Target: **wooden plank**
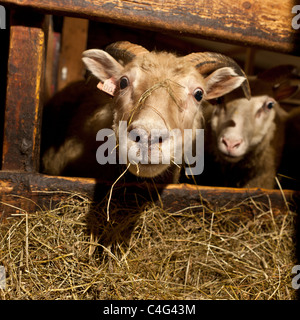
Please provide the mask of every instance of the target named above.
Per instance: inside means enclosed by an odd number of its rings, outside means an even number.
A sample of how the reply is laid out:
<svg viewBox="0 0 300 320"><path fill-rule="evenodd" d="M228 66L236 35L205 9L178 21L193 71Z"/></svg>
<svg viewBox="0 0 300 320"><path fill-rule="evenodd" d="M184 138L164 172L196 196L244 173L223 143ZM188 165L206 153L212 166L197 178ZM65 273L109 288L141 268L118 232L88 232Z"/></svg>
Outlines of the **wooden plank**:
<svg viewBox="0 0 300 320"><path fill-rule="evenodd" d="M40 132L41 121L40 117L41 105L42 104L41 93L43 89L43 75L45 51L45 43L43 27L44 16L33 14L23 17L14 15L10 31L10 44L8 64L7 87L3 149L2 170L18 170L32 172L38 170L39 164Z"/></svg>
<svg viewBox="0 0 300 320"><path fill-rule="evenodd" d="M48 100L53 94L54 93L53 88L53 82L54 74L53 76L54 67L53 69L54 61L54 54L55 50L54 45L54 34L52 16L48 15L47 17L48 21L48 23L45 36L46 36L46 48L47 48L46 52L45 73L45 78L44 97L45 101L49 101Z"/></svg>
<svg viewBox="0 0 300 320"><path fill-rule="evenodd" d="M89 21L89 27L87 49L98 48L103 48L115 41L120 41L124 40L139 44L151 51L152 50L176 52L180 55L186 55L192 52L204 51L206 49L196 42L196 43L184 38L179 38L175 35L160 33L148 30L144 30L116 25L117 24L102 23L95 21Z"/></svg>
<svg viewBox="0 0 300 320"><path fill-rule="evenodd" d="M61 51L59 60L58 77L58 90L62 89L71 82L83 79L84 77L85 68L82 61L82 52L86 49L88 30L88 20L84 19L75 18L69 17L65 17L64 20L62 34Z"/></svg>
<svg viewBox="0 0 300 320"><path fill-rule="evenodd" d="M128 206L135 207L141 207L148 201L152 201L166 210L173 212L184 209L188 207L198 206L201 213L201 205L205 205L208 209L218 211L226 209L229 210L238 205L239 215L252 217L255 212L261 213L258 206L267 211L271 208L274 215L283 214L288 212L286 202L290 204L292 208L299 207L300 193L289 190L284 190L283 193L279 190L251 189L240 189L205 187L186 184L154 185L151 183L125 183L121 182L114 186L111 200L121 208ZM0 220L13 213L26 211L29 213L42 208L53 208L59 201L64 200L72 194L80 194L86 196L97 203L103 200L107 195L113 183L109 182L97 181L93 179L60 177L48 176L39 174L25 173L15 173L0 171Z"/></svg>
<svg viewBox="0 0 300 320"><path fill-rule="evenodd" d="M234 42L240 44L270 49L299 55L300 47L300 33L292 28L292 19L296 16L292 12L292 8L296 4L294 0L283 1L279 0L266 0L262 1L252 0L218 0L204 1L194 0L190 1L184 0L167 0L163 1L151 0L138 1L126 0L100 0L96 1L92 0L75 1L71 0L45 0L41 1L33 0L2 0L3 4L34 7L45 11L103 21L124 25L155 30L170 31L181 34L205 37L218 40Z"/></svg>
<svg viewBox="0 0 300 320"><path fill-rule="evenodd" d="M9 48L9 21L6 21L6 29L0 31L1 33L0 58L1 56L0 63L0 159L2 159L2 147L3 135L4 119L5 103L6 97L7 77L6 79L7 69L8 54ZM6 13L8 17L9 15L8 11L7 10Z"/></svg>

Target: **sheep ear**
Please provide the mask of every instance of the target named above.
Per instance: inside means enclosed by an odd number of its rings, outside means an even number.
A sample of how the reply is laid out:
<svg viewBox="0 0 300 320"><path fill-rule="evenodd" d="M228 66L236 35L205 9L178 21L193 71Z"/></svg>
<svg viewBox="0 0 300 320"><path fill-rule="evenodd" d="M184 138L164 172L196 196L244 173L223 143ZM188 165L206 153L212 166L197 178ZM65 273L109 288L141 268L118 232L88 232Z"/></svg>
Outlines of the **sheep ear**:
<svg viewBox="0 0 300 320"><path fill-rule="evenodd" d="M106 52L102 50L94 49L90 49L92 50L87 50L83 52L82 60L89 71L91 71L93 75L103 82L108 79L117 79L120 75L123 69L120 63L119 63L111 56Z"/></svg>
<svg viewBox="0 0 300 320"><path fill-rule="evenodd" d="M292 65L280 65L267 70L266 70L262 72L257 75L257 78L267 82L274 85L279 84L295 76L299 78L299 70L296 66Z"/></svg>
<svg viewBox="0 0 300 320"><path fill-rule="evenodd" d="M222 96L241 86L242 83L247 80L244 76L239 76L231 67L225 67L218 69L211 74L205 78L206 86L206 100L217 98Z"/></svg>
<svg viewBox="0 0 300 320"><path fill-rule="evenodd" d="M298 85L291 85L288 83L284 83L280 85L273 88L274 96L275 100L280 101L289 98L295 94L298 90L299 89Z"/></svg>

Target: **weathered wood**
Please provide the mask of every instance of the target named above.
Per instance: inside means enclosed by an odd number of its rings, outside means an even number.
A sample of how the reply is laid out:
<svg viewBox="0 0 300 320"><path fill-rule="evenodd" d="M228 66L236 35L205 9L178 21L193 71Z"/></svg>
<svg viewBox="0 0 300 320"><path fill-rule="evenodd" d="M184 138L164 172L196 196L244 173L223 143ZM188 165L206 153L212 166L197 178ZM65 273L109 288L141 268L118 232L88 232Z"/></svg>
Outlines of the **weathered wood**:
<svg viewBox="0 0 300 320"><path fill-rule="evenodd" d="M167 0L163 1L151 0L140 1L116 0L100 0L96 1L92 0L75 1L71 0L45 0L41 1L33 0L1 0L3 4L38 8L47 12L57 13L137 27L155 30L170 31L182 34L205 37L218 40L234 42L239 44L266 48L278 51L299 54L300 42L299 31L292 28L292 20L295 15L292 11L292 7L296 4L294 0L283 1L279 0L267 0L263 1L251 0L217 0L207 1Z"/></svg>
<svg viewBox="0 0 300 320"><path fill-rule="evenodd" d="M84 75L85 69L84 65L81 59L82 57L82 52L86 49L88 30L88 20L69 17L65 17L64 20L62 34L62 45L59 60L58 76L57 83L58 90L62 90L65 86L74 81L84 79Z"/></svg>
<svg viewBox="0 0 300 320"><path fill-rule="evenodd" d="M130 27L126 27L114 24L102 23L95 21L89 21L89 27L87 49L98 48L104 48L113 42L125 40L133 43L137 43L142 46L151 51L155 49L159 51L166 51L175 52L181 55L186 55L192 52L205 51L206 48L202 46L198 43L193 41L189 41L189 38L182 38L178 39L178 36L171 34L159 33L149 30L143 29L145 30Z"/></svg>
<svg viewBox="0 0 300 320"><path fill-rule="evenodd" d="M40 132L41 121L40 120L40 113L42 104L41 93L43 89L43 79L45 55L45 41L43 28L44 16L34 14L24 16L16 15L13 16L10 32L10 44L8 64L6 105L5 114L2 170L18 170L32 172L38 170L39 164Z"/></svg>
<svg viewBox="0 0 300 320"><path fill-rule="evenodd" d="M5 103L6 97L7 77L6 79L7 69L8 54L9 48L9 30L10 28L9 23L9 19L7 19L6 24L6 29L1 29L0 31L1 35L0 56L1 57L0 62L0 147L0 159L2 159L2 147L3 135L4 119ZM7 9L6 13L8 17L9 13Z"/></svg>
<svg viewBox="0 0 300 320"><path fill-rule="evenodd" d="M170 185L154 185L151 183L120 183L114 186L112 201L119 204L121 208L123 204L134 203L134 206L141 206L148 201L154 201L157 205L161 206L166 210L174 212L180 210L190 207L198 206L200 212L202 204L212 210L229 210L237 205L241 216L252 214L249 209L259 212L258 205L267 212L271 207L274 215L287 212L287 202L295 208L299 202L300 194L294 191L286 190L283 193L279 190L251 189L240 189L205 187L186 184ZM93 201L99 202L107 195L110 190L112 183L97 181L93 179L79 178L58 177L27 173L15 173L0 171L0 217L4 218L12 213L25 211L30 212L41 209L54 207L59 202L75 194L85 195Z"/></svg>

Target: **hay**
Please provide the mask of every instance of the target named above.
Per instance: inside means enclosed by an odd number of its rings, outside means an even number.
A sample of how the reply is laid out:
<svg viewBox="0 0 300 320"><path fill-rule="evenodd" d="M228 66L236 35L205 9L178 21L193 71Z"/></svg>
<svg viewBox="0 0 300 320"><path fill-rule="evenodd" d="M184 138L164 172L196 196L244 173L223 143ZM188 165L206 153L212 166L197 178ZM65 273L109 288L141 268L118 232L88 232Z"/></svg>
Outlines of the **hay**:
<svg viewBox="0 0 300 320"><path fill-rule="evenodd" d="M295 214L273 216L271 207L245 220L240 219L240 207L214 212L203 206L188 208L179 212L172 213L148 203L144 208L120 209L114 199L111 203L110 221L107 221L105 202L95 207L85 198L74 195L53 210L35 213L25 213L10 218L7 224L1 225L0 240L0 264L5 266L7 277L6 281L7 285L6 290L0 290L0 298L5 299L294 299L296 292L291 286L291 271L295 261L295 249L294 232ZM92 255L88 255L92 245L97 248ZM99 239L98 243L93 243L94 239Z"/></svg>

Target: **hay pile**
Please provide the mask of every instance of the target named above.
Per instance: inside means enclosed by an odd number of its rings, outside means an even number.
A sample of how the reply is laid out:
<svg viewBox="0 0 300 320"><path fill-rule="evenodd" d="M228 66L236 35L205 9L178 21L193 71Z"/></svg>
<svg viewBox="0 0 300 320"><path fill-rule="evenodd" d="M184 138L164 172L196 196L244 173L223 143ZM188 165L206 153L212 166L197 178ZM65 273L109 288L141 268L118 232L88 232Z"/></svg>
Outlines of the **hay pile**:
<svg viewBox="0 0 300 320"><path fill-rule="evenodd" d="M291 286L291 271L295 261L295 249L294 232L295 214L273 216L272 209L260 210L251 218L240 220L240 207L214 212L204 206L190 208L174 213L166 211L150 203L143 208L122 209L112 202L110 222L106 221L106 210L104 202L94 208L86 198L72 195L69 200L62 203L52 211L24 214L10 218L8 224L0 226L0 264L5 266L7 277L5 290L0 290L0 298L5 299L294 299L296 292Z"/></svg>

